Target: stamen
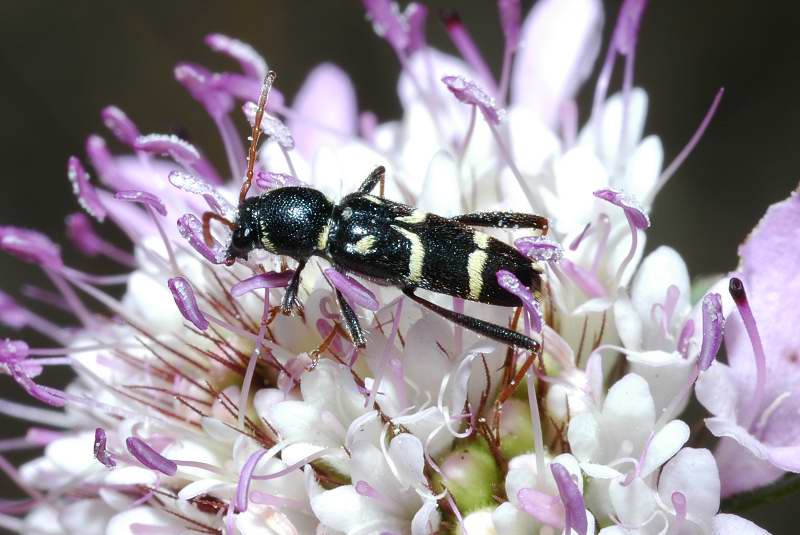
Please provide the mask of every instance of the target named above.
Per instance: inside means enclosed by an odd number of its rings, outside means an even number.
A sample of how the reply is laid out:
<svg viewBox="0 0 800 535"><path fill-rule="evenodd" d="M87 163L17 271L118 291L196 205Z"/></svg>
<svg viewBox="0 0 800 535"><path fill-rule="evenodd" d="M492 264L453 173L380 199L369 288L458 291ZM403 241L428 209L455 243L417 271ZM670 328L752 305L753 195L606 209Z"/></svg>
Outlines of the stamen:
<svg viewBox="0 0 800 535"><path fill-rule="evenodd" d="M180 217L177 222L178 230L181 235L195 251L212 264L222 264L225 260L227 254L224 247L216 241L210 246L206 244L203 235L203 225L194 214L188 213Z"/></svg>
<svg viewBox="0 0 800 535"><path fill-rule="evenodd" d="M687 518L687 500L685 494L679 491L676 491L671 494L671 501L675 511L676 518L674 526L672 528L671 532L680 533Z"/></svg>
<svg viewBox="0 0 800 535"><path fill-rule="evenodd" d="M691 340L694 334L695 326L693 319L688 319L685 323L680 333L677 343L677 349L684 359L688 358Z"/></svg>
<svg viewBox="0 0 800 535"><path fill-rule="evenodd" d="M72 185L73 192L76 196L81 207L91 216L100 222L105 220L107 213L106 209L100 200L95 190L89 181L89 176L79 159L75 156L71 156L68 161L67 170L67 175L69 180Z"/></svg>
<svg viewBox="0 0 800 535"><path fill-rule="evenodd" d="M372 23L373 29L378 36L383 38L390 44L397 54L405 56L409 41L407 23L403 18L396 4L388 0L362 0L367 13L367 17Z"/></svg>
<svg viewBox="0 0 800 535"><path fill-rule="evenodd" d="M201 331L205 331L209 325L208 321L198 307L194 292L190 283L184 277L176 277L168 280L168 286L172 294L176 304L183 317Z"/></svg>
<svg viewBox="0 0 800 535"><path fill-rule="evenodd" d="M45 268L50 268L57 271L61 269L63 263L60 253L60 248L45 235L36 231L12 226L0 226L0 250L8 253L26 262L40 265Z"/></svg>
<svg viewBox="0 0 800 535"><path fill-rule="evenodd" d="M702 306L702 316L703 334L702 343L698 359L698 367L700 371L705 371L712 363L716 357L722 342L724 325L725 321L723 315L722 308L721 295L714 293L710 293L703 297ZM683 338L683 331L681 334Z"/></svg>
<svg viewBox="0 0 800 535"><path fill-rule="evenodd" d="M0 340L0 363L9 364L17 363L27 358L30 353L28 344L21 340L16 340L7 339L3 340Z"/></svg>
<svg viewBox="0 0 800 535"><path fill-rule="evenodd" d="M516 276L509 271L501 269L497 271L496 278L499 286L518 298L521 302L533 324L534 331L541 334L543 323L543 316L538 302L528 288L522 284Z"/></svg>
<svg viewBox="0 0 800 535"><path fill-rule="evenodd" d="M262 170L258 170L256 173L255 183L260 189L265 191L290 186L305 186L297 177L291 175L280 173L275 173Z"/></svg>
<svg viewBox="0 0 800 535"><path fill-rule="evenodd" d="M756 379L753 396L749 405L752 409L751 426L755 421L763 405L766 382L766 376L767 370L766 359L761 338L746 293L743 283L738 277L731 277L729 285L729 291L736 305L753 348L756 371Z"/></svg>
<svg viewBox="0 0 800 535"><path fill-rule="evenodd" d="M65 403L63 392L47 387L38 384L33 381L24 367L16 364L8 364L7 366L11 375L15 380L29 395L46 404L56 407L63 407Z"/></svg>
<svg viewBox="0 0 800 535"><path fill-rule="evenodd" d="M370 391L369 395L365 401L365 407L371 407L375 403L375 399L391 355L393 351L394 342L398 332L400 319L405 298L400 296L395 307L391 331L381 354L372 387Z"/></svg>
<svg viewBox="0 0 800 535"><path fill-rule="evenodd" d="M615 277L617 282L621 281L624 274L625 270L635 254L638 244L638 230L643 230L649 228L650 224L649 218L642 207L633 199L620 191L609 188L600 190L593 192L595 196L623 209L624 213L629 224L631 235L631 246L628 254L619 266Z"/></svg>
<svg viewBox="0 0 800 535"><path fill-rule="evenodd" d="M532 368L529 368L526 373L527 390L532 423L535 455L537 470L537 487L542 487L544 483L545 459L545 450L541 417L538 404L538 398L536 393L535 382Z"/></svg>
<svg viewBox="0 0 800 535"><path fill-rule="evenodd" d="M559 113L559 118L561 127L561 131L564 144L563 150L568 150L572 148L576 145L578 128L578 117L579 113L577 104L575 100L570 99L562 103Z"/></svg>
<svg viewBox="0 0 800 535"><path fill-rule="evenodd" d="M244 74L259 81L263 79L267 72L267 66L265 61L262 57L252 46L237 39L218 33L215 33L205 36L205 42L213 51L221 53L229 57L238 62Z"/></svg>
<svg viewBox="0 0 800 535"><path fill-rule="evenodd" d="M215 183L221 182L218 174L211 163L204 157L196 147L175 135L157 134L150 134L137 137L135 144L135 149L158 155L165 155L171 158L180 165Z"/></svg>
<svg viewBox="0 0 800 535"><path fill-rule="evenodd" d="M478 108L487 122L488 123L495 126L501 123L506 115L506 111L498 107L494 98L490 96L474 82L461 76L444 76L442 81L450 92L461 102Z"/></svg>
<svg viewBox="0 0 800 535"><path fill-rule="evenodd" d="M592 232L591 226L591 222L587 222L580 234L572 241L568 247L571 251L575 251L579 246L582 241Z"/></svg>
<svg viewBox="0 0 800 535"><path fill-rule="evenodd" d="M573 529L580 535L586 535L588 528L585 503L582 495L572 477L565 467L558 463L551 463L550 468L556 483L565 511L565 532L570 534Z"/></svg>
<svg viewBox="0 0 800 535"><path fill-rule="evenodd" d="M120 142L131 147L135 147L136 139L141 135L135 123L121 109L112 105L105 108L101 111L101 118L104 124L114 135Z"/></svg>
<svg viewBox="0 0 800 535"><path fill-rule="evenodd" d="M264 115L260 127L260 131L269 138L273 138L279 145L283 149L290 150L295 147L295 142L290 130L281 120L273 116ZM252 127L255 123L258 111L258 105L252 102L247 102L243 105L242 110L247 120ZM296 176L296 173L292 170L292 174Z"/></svg>
<svg viewBox="0 0 800 535"><path fill-rule="evenodd" d="M307 456L293 464L286 467L286 468L270 474L257 476L253 474L252 479L257 480L267 480L276 479L288 474L299 468L311 463L325 456L341 453L341 448L336 448L332 447L323 449Z"/></svg>
<svg viewBox="0 0 800 535"><path fill-rule="evenodd" d="M79 211L70 215L66 219L66 235L78 249L86 255L91 257L101 254L115 261L120 264L128 267L132 267L136 266L136 260L131 254L106 241L97 234L92 226L90 219L84 214Z"/></svg>
<svg viewBox="0 0 800 535"><path fill-rule="evenodd" d="M251 291L262 289L281 288L287 286L294 275L294 270L285 270L287 271L277 272L273 271L265 273L260 273L234 284L230 289L231 296L238 298Z"/></svg>
<svg viewBox="0 0 800 535"><path fill-rule="evenodd" d="M160 220L156 214L166 218L167 213L166 208L161 200L156 196L148 192L127 190L115 193L114 198L118 200L136 202L144 204L158 231L167 252L168 259L173 273L178 273L180 272L171 242L166 233Z"/></svg>
<svg viewBox="0 0 800 535"><path fill-rule="evenodd" d="M94 447L94 456L100 463L109 468L116 466L116 462L112 456L107 450L106 447L107 439L105 429L98 427L95 432Z"/></svg>
<svg viewBox="0 0 800 535"><path fill-rule="evenodd" d="M494 95L498 94L498 89L497 84L489 68L472 38L462 21L459 15L454 11L441 11L440 16L446 27L448 33L452 41L462 56L489 88Z"/></svg>
<svg viewBox="0 0 800 535"><path fill-rule="evenodd" d="M597 278L595 274L586 270L582 267L572 262L571 260L564 258L559 263L560 269L588 298L601 298L606 296L606 290L602 283Z"/></svg>
<svg viewBox="0 0 800 535"><path fill-rule="evenodd" d="M333 287L340 291L350 303L374 312L378 310L380 306L375 296L371 291L356 280L332 268L326 268L323 273Z"/></svg>
<svg viewBox="0 0 800 535"><path fill-rule="evenodd" d="M191 193L202 196L212 210L224 216L229 219L233 219L236 214L236 208L229 203L215 188L205 181L186 173L179 171L171 171L168 177L170 184L179 189Z"/></svg>
<svg viewBox="0 0 800 535"><path fill-rule="evenodd" d="M501 103L506 101L509 85L512 60L514 54L518 47L521 16L520 0L498 0L498 8L502 30L505 38L505 43L498 98Z"/></svg>
<svg viewBox="0 0 800 535"><path fill-rule="evenodd" d="M533 488L521 488L517 494L517 498L520 508L539 522L545 525L559 529L563 529L565 516L563 504L559 498L548 494Z"/></svg>
<svg viewBox="0 0 800 535"><path fill-rule="evenodd" d="M141 439L136 437L130 437L125 440L127 449L142 465L162 473L168 476L174 476L177 472L177 464L170 460L160 454Z"/></svg>
<svg viewBox="0 0 800 535"><path fill-rule="evenodd" d="M592 263L591 272L597 275L600 264L607 250L607 245L611 230L609 218L606 214L602 213L597 218L596 226L593 228L594 232L599 233L597 241L597 245Z"/></svg>
<svg viewBox="0 0 800 535"><path fill-rule="evenodd" d="M635 61L635 50L641 19L648 0L627 0L620 11L619 22L614 44L620 54L625 57L623 77L623 110L622 125L620 135L619 151L617 155L617 169L621 168L627 155L622 152L626 149L623 142L627 139L630 105L630 100L633 84L633 72Z"/></svg>
<svg viewBox="0 0 800 535"><path fill-rule="evenodd" d="M691 153L699 142L714 116L724 94L724 87L719 89L698 128L687 144L665 170L664 170L656 183L644 199L644 204L647 206L651 205L656 195L673 175Z"/></svg>
<svg viewBox="0 0 800 535"><path fill-rule="evenodd" d="M242 468L238 481L236 490L235 501L236 512L240 513L246 511L248 506L248 496L253 473L258 464L265 456L267 461L272 458L290 443L286 441L281 441L268 450L262 449L251 454Z"/></svg>
<svg viewBox="0 0 800 535"><path fill-rule="evenodd" d="M249 358L248 363L243 379L242 387L240 392L238 412L238 426L243 429L248 406L249 394L255 371L256 364L260 356L266 333L270 309L269 296L269 289L265 289L265 293L262 316L260 321L259 328L254 348Z"/></svg>
<svg viewBox="0 0 800 535"><path fill-rule="evenodd" d="M65 413L27 405L7 400L0 399L0 413L10 417L40 424L68 429L74 425L74 421L70 418L65 418Z"/></svg>

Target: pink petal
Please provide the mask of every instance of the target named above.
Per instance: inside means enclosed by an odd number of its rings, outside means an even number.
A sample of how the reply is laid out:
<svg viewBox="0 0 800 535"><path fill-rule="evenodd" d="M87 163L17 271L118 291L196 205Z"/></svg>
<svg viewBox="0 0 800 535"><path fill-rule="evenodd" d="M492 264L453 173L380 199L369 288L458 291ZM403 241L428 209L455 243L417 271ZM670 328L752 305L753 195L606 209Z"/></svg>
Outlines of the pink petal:
<svg viewBox="0 0 800 535"><path fill-rule="evenodd" d="M539 0L523 22L520 40L520 47L512 76L512 100L514 104L528 106L536 110L545 124L553 127L557 122L559 110L564 102L574 98L581 85L591 73L600 48L604 15L602 2L598 0Z"/></svg>
<svg viewBox="0 0 800 535"><path fill-rule="evenodd" d="M356 95L355 90L347 74L335 64L324 63L311 70L296 96L293 103L294 112L300 117L291 119L288 126L293 135L300 153L310 159L322 146L339 144L344 139L356 136L358 121ZM335 135L325 131L325 129L341 132L341 135Z"/></svg>

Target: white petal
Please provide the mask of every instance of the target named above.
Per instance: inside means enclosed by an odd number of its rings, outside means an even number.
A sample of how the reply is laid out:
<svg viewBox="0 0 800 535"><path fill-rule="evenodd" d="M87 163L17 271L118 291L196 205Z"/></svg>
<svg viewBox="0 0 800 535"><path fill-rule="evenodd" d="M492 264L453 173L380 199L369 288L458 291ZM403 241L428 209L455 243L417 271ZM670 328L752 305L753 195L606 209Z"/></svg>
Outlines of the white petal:
<svg viewBox="0 0 800 535"><path fill-rule="evenodd" d="M695 359L684 359L682 355L676 352L652 351L631 353L627 355L630 371L639 375L647 381L654 401L657 415L661 416L664 409L670 405L676 396L682 395L685 399L680 406L676 406L673 413L665 418L670 418L680 414L688 403L690 397L684 393L695 365Z"/></svg>
<svg viewBox="0 0 800 535"><path fill-rule="evenodd" d="M621 484L622 480L617 480L610 483L609 490L609 496L614 509L622 523L628 525L640 525L650 518L652 514L656 509L657 503L652 489L640 478L635 478L627 487Z"/></svg>
<svg viewBox="0 0 800 535"><path fill-rule="evenodd" d="M626 138L621 140L624 111L623 93L617 93L608 98L602 111L602 150L600 158L609 169L614 169L618 162L624 163L638 144L643 131L648 107L648 96L642 88L632 88L627 116ZM582 130L579 136L579 143L595 150L595 121L591 119ZM614 185L619 187L619 183Z"/></svg>
<svg viewBox="0 0 800 535"><path fill-rule="evenodd" d="M114 510L100 500L92 499L81 499L65 507L59 514L59 521L69 535L102 535L105 533L106 525L115 512Z"/></svg>
<svg viewBox="0 0 800 535"><path fill-rule="evenodd" d="M736 515L728 514L717 514L712 521L712 535L728 535L734 533L738 535L770 535L769 532L759 527L750 521Z"/></svg>
<svg viewBox="0 0 800 535"><path fill-rule="evenodd" d="M413 435L406 433L402 433L394 438L389 445L388 454L394 463L401 484L407 487L417 487L424 484L426 480L423 472L425 468L425 464L422 444L418 438Z"/></svg>
<svg viewBox="0 0 800 535"><path fill-rule="evenodd" d="M389 516L376 504L374 499L359 495L352 485L345 485L326 491L311 499L311 506L315 514L324 525L345 532L354 531L363 526L374 526L374 533L399 528L397 520ZM397 531L402 532L402 528Z"/></svg>
<svg viewBox="0 0 800 535"><path fill-rule="evenodd" d="M643 202L651 191L660 175L663 159L663 148L660 138L654 135L650 135L645 138L636 148L628 159L625 171L625 177L621 188L634 198Z"/></svg>
<svg viewBox="0 0 800 535"><path fill-rule="evenodd" d="M422 506L413 517L411 524L411 529L412 535L428 535L435 532L438 528L440 521L440 514L437 508L437 502L432 499L425 501Z"/></svg>
<svg viewBox="0 0 800 535"><path fill-rule="evenodd" d="M498 532L494 525L492 512L487 510L472 512L466 516L461 524L461 531L469 534L470 535L498 535Z"/></svg>
<svg viewBox="0 0 800 535"><path fill-rule="evenodd" d="M599 448L599 435L600 431L598 423L594 416L588 412L579 414L572 419L569 425L568 432L568 439L572 452L578 459L585 460L594 459Z"/></svg>
<svg viewBox="0 0 800 535"><path fill-rule="evenodd" d="M203 494L208 494L219 488L226 486L234 486L231 484L220 480L208 478L195 481L183 487L178 494L178 498L182 500L189 500Z"/></svg>
<svg viewBox="0 0 800 535"><path fill-rule="evenodd" d="M136 466L129 466L114 469L105 476L105 483L110 486L119 485L138 485L151 486L155 484L157 479L155 473L151 470Z"/></svg>
<svg viewBox="0 0 800 535"><path fill-rule="evenodd" d="M720 481L717 466L713 456L709 450L705 449L684 448L671 460L664 467L659 478L658 491L664 503L670 503L673 492L681 492L686 496L687 514L696 521L708 525L719 509L720 499Z"/></svg>
<svg viewBox="0 0 800 535"><path fill-rule="evenodd" d="M492 514L492 521L498 533L504 535L528 535L535 532L537 524L532 516L518 509L511 502L504 502L498 506Z"/></svg>
<svg viewBox="0 0 800 535"><path fill-rule="evenodd" d="M679 303L688 304L690 293L690 284L688 268L678 252L667 246L660 246L647 256L642 263L633 282L631 296L634 304L643 320L652 322L652 307L656 304L664 304L667 288L671 285L676 285L680 292L680 299Z"/></svg>
<svg viewBox="0 0 800 535"><path fill-rule="evenodd" d="M179 526L171 516L154 508L145 506L141 506L118 513L112 517L106 528L105 535L129 535L134 532L131 527L132 524L141 524L174 528L178 533L180 529Z"/></svg>
<svg viewBox="0 0 800 535"><path fill-rule="evenodd" d="M700 375L695 385L695 391L698 401L711 413L718 417L735 422L737 418L738 392L738 385L729 366L718 362L714 361L708 369Z"/></svg>
<svg viewBox="0 0 800 535"><path fill-rule="evenodd" d="M594 191L608 186L608 173L605 167L589 148L578 146L568 151L554 163L553 169L555 180L556 193L560 199L569 199L569 203L562 205L562 213L554 214L557 228L560 232L568 233L583 227L587 222L592 220L596 199L593 194Z"/></svg>
<svg viewBox="0 0 800 535"><path fill-rule="evenodd" d="M633 351L639 351L642 347L642 341L643 331L642 320L631 299L625 291L621 290L618 294L613 306L614 316L618 333L623 344L626 348Z"/></svg>
<svg viewBox="0 0 800 535"><path fill-rule="evenodd" d="M514 67L512 78L512 98L515 104L524 104L536 110L544 123L551 125L555 123L562 103L573 98L581 84L590 74L599 51L604 14L602 3L597 0L543 0L537 2L523 23L520 35L520 47Z"/></svg>
<svg viewBox="0 0 800 535"><path fill-rule="evenodd" d="M590 463L581 463L580 466L584 473L591 478L602 479L613 479L622 476L623 474L615 469L602 464Z"/></svg>
<svg viewBox="0 0 800 535"><path fill-rule="evenodd" d="M451 217L463 213L461 198L461 190L457 165L450 153L442 150L436 153L430 161L417 205L418 209L445 217Z"/></svg>
<svg viewBox="0 0 800 535"><path fill-rule="evenodd" d="M655 420L655 409L653 401L647 382L641 377L635 374L628 374L618 381L610 388L603 407L602 432L609 442L612 448L620 446L623 441L629 441L633 448L632 453L638 453L651 433Z"/></svg>
<svg viewBox="0 0 800 535"><path fill-rule="evenodd" d="M682 420L673 420L668 423L656 433L650 443L643 463L640 469L640 477L645 478L678 452L687 441L690 435L690 429Z"/></svg>

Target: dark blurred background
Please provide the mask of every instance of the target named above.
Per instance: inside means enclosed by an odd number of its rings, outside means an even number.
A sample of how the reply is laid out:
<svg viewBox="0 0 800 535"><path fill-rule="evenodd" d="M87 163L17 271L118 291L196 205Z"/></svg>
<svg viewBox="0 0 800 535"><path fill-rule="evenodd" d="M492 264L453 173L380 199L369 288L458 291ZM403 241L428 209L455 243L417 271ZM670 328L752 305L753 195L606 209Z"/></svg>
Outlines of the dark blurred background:
<svg viewBox="0 0 800 535"><path fill-rule="evenodd" d="M187 60L222 69L233 65L204 46L203 37L210 32L222 32L254 45L280 73L279 88L291 98L310 68L322 61L334 61L350 74L357 89L360 109L374 110L382 120L399 116L395 87L399 69L390 47L373 33L358 1L211 1L63 2L29 0L0 2L0 192L0 223L34 227L63 242L64 215L78 209L65 175L67 156L81 154L88 133L104 131L98 112L106 104L120 105L145 132L183 131L223 169L227 168L217 133L205 112L173 78L174 63ZM682 252L694 276L729 270L737 265L737 247L769 205L784 198L797 187L800 170L800 105L800 39L800 8L790 2L773 2L765 10L748 1L652 1L644 16L637 53L635 81L649 92L650 106L646 131L662 137L667 164L692 135L720 85L727 91L717 115L702 142L659 197L653 213L648 248L667 243ZM433 7L457 8L489 62L499 67L503 43L494 1L449 1L428 2ZM37 270L3 255L0 259L0 288L18 296L21 284L44 282ZM747 515L775 533L787 533L790 498ZM429 42L448 51L454 51L435 15L428 22ZM21 436L24 425L0 416L1 436ZM0 378L0 398L19 398L19 389L7 378ZM605 34L609 36L620 2L608 1ZM594 82L581 93L582 118L587 115ZM70 264L87 267L91 262L67 251ZM0 498L11 497L16 492L5 479ZM9 455L15 462L26 457L25 453ZM46 343L30 335L31 346ZM112 272L113 265L93 268Z"/></svg>

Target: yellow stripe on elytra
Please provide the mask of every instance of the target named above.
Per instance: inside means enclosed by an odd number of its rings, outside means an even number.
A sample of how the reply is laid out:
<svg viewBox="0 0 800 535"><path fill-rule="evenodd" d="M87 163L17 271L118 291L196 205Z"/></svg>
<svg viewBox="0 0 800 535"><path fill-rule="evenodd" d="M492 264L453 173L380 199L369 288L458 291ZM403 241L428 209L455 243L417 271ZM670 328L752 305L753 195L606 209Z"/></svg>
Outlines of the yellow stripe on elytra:
<svg viewBox="0 0 800 535"><path fill-rule="evenodd" d="M411 224L415 224L419 223L424 222L427 216L426 212L419 210L413 210L411 214L406 216L401 216L394 219L400 222Z"/></svg>
<svg viewBox="0 0 800 535"><path fill-rule="evenodd" d="M355 250L360 254L364 255L369 253L373 251L373 247L377 240L376 236L368 235L358 240L358 241L355 245Z"/></svg>
<svg viewBox="0 0 800 535"><path fill-rule="evenodd" d="M421 281L424 260L425 256L425 249L419 236L411 231L395 225L391 225L392 228L404 236L410 242L411 250L409 260L409 280L415 283Z"/></svg>
<svg viewBox="0 0 800 535"><path fill-rule="evenodd" d="M480 249L476 249L468 256L467 269L469 288L469 298L473 300L478 300L480 296L483 285L483 273L486 262L488 258L488 254L484 251Z"/></svg>
<svg viewBox="0 0 800 535"><path fill-rule="evenodd" d="M474 243L481 249L487 249L489 244L490 236L484 233L478 231L474 231L473 238Z"/></svg>
<svg viewBox="0 0 800 535"><path fill-rule="evenodd" d="M328 241L330 229L330 225L326 224L318 237L317 246L317 250L323 251L326 249Z"/></svg>

